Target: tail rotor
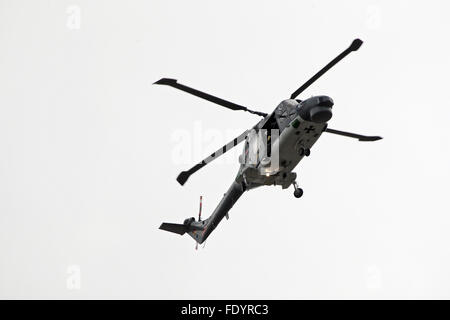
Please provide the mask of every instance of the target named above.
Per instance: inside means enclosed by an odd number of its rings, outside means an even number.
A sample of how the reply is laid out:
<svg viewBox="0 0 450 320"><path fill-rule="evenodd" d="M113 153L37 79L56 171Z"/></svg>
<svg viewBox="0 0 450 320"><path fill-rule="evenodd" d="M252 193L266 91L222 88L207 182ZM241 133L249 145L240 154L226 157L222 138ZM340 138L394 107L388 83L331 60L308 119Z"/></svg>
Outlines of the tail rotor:
<svg viewBox="0 0 450 320"><path fill-rule="evenodd" d="M199 212L198 221L199 222L201 222L201 218L202 206L202 196L200 196ZM198 250L198 242L196 242L196 245L195 250Z"/></svg>

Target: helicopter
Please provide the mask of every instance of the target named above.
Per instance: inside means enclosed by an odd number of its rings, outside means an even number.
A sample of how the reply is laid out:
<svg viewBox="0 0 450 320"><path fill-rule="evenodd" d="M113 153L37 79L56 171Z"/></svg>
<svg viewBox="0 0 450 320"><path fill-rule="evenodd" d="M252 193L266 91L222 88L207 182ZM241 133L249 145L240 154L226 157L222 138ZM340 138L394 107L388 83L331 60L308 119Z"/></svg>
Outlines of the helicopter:
<svg viewBox="0 0 450 320"><path fill-rule="evenodd" d="M376 141L383 138L379 136L367 136L328 128L328 122L332 117L332 108L334 104L332 98L324 95L314 96L304 100L296 99L301 93L335 65L353 51L357 51L364 42L359 39L354 39L351 45L291 94L290 98L282 101L270 114L252 110L246 107L217 97L181 84L176 79L163 78L153 83L159 85L166 85L178 89L235 111L239 110L248 112L263 117L257 124L234 139L188 170L181 172L177 177L177 181L183 186L190 176L240 143L245 141L243 151L239 158L240 167L237 176L211 215L208 219L201 220L202 197L200 197L200 208L198 220L193 217L184 220L183 224L167 223L162 223L159 229L182 235L187 233L197 242L196 246L203 243L224 217L229 218L228 213L244 192L262 186L280 186L285 189L292 185L294 189L294 197L299 198L303 195L303 191L296 182L297 175L293 170L303 158L309 156L312 147L324 132L357 139L361 141Z"/></svg>

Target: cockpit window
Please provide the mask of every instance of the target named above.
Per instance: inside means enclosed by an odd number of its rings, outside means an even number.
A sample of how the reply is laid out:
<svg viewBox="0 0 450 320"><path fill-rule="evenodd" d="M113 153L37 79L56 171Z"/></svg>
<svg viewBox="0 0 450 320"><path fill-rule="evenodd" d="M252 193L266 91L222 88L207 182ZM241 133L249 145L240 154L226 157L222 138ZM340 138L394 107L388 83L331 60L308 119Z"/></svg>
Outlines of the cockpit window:
<svg viewBox="0 0 450 320"><path fill-rule="evenodd" d="M278 124L278 127L281 131L289 125L289 124L297 115L296 106L299 104L294 100L287 100L282 102L281 102L274 112L276 120Z"/></svg>

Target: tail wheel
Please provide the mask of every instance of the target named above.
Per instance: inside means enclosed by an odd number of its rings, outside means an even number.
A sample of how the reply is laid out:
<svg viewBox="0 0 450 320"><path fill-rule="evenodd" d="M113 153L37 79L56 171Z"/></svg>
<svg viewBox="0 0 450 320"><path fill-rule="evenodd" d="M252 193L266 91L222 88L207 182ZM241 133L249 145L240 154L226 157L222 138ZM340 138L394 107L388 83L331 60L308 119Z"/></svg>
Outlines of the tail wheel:
<svg viewBox="0 0 450 320"><path fill-rule="evenodd" d="M300 198L303 194L303 190L301 188L297 188L294 192L294 196L297 198Z"/></svg>

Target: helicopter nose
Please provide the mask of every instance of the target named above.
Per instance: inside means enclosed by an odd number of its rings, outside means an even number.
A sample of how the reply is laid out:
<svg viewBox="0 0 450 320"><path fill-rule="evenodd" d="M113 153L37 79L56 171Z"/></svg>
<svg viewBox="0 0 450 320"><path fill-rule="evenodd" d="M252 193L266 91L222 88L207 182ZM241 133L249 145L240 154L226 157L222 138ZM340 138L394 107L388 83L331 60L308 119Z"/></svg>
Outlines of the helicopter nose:
<svg viewBox="0 0 450 320"><path fill-rule="evenodd" d="M323 123L329 121L332 117L332 111L330 107L328 107L316 106L310 110L310 117L312 122L319 123Z"/></svg>
<svg viewBox="0 0 450 320"><path fill-rule="evenodd" d="M298 112L302 119L307 121L311 121L317 123L324 123L330 120L332 116L332 107L334 104L333 100L327 96L316 96L301 102L298 107Z"/></svg>

